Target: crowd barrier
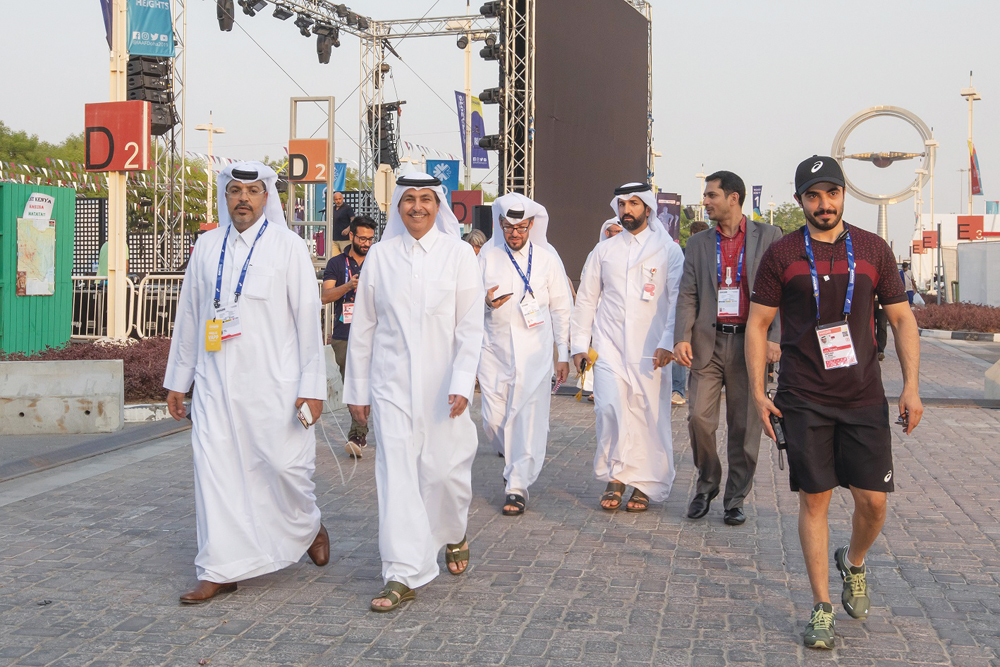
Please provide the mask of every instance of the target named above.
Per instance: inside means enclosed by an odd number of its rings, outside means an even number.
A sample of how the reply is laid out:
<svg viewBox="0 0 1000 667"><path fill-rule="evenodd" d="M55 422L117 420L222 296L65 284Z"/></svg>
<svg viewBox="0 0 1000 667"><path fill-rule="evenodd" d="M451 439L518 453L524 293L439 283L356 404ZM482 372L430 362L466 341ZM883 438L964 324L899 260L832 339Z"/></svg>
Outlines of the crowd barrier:
<svg viewBox="0 0 1000 667"><path fill-rule="evenodd" d="M149 274L140 280L137 288L131 279L126 279L126 313L127 335L142 338L157 336L170 336L173 330L183 277L178 274ZM107 336L107 279L102 276L73 276L73 307L72 338L82 340L100 339ZM333 313L332 304L326 304L321 311L321 319L324 341L329 341L333 326ZM316 284L321 293L322 283L319 279Z"/></svg>

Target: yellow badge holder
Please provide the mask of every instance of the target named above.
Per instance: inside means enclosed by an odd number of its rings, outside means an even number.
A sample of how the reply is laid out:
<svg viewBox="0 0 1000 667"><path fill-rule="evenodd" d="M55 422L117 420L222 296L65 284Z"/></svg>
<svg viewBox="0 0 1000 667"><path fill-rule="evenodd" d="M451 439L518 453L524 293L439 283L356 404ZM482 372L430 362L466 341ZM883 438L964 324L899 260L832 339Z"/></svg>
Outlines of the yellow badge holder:
<svg viewBox="0 0 1000 667"><path fill-rule="evenodd" d="M581 365L579 370L580 384L581 390L574 396L578 402L582 400L583 392L582 386L583 387L586 374L592 368L598 357L598 353L591 347L588 352L587 357Z"/></svg>
<svg viewBox="0 0 1000 667"><path fill-rule="evenodd" d="M223 321L220 319L209 319L206 323L205 349L210 352L221 351L222 335L222 327Z"/></svg>

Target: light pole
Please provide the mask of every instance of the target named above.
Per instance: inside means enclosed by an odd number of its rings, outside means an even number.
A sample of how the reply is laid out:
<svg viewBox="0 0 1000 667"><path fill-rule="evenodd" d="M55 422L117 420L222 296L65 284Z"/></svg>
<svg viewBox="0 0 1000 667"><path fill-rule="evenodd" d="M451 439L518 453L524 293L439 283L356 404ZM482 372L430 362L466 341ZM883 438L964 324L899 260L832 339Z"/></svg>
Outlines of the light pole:
<svg viewBox="0 0 1000 667"><path fill-rule="evenodd" d="M973 203L972 172L973 129L973 105L975 101L981 100L981 97L972 85L972 73L970 70L970 87L962 89L960 95L968 100L968 140L970 155L970 171L967 214L971 216Z"/></svg>
<svg viewBox="0 0 1000 667"><path fill-rule="evenodd" d="M923 227L922 222L923 205L922 192L924 177L928 175L928 170L921 168L917 168L915 172L918 178L918 184L915 188L914 198L915 202L915 228L917 232L917 236L922 240ZM917 267L911 267L915 275L920 276L922 272L922 254L915 257L911 250L911 263L915 262L919 262Z"/></svg>
<svg viewBox="0 0 1000 667"><path fill-rule="evenodd" d="M210 110L210 122L207 124L200 124L195 127L196 130L208 132L208 154L207 177L207 197L206 226L210 229L213 222L213 170L212 166L213 162L213 135L225 133L225 128L215 127L211 120L213 114Z"/></svg>
<svg viewBox="0 0 1000 667"><path fill-rule="evenodd" d="M699 200L698 208L699 214L698 220L704 221L704 208L703 201L705 186L705 180L707 176L704 172L704 165L702 165L701 171L694 176L700 181Z"/></svg>
<svg viewBox="0 0 1000 667"><path fill-rule="evenodd" d="M773 226L774 224L773 219L774 211L777 205L772 201L768 202L769 212L769 224Z"/></svg>

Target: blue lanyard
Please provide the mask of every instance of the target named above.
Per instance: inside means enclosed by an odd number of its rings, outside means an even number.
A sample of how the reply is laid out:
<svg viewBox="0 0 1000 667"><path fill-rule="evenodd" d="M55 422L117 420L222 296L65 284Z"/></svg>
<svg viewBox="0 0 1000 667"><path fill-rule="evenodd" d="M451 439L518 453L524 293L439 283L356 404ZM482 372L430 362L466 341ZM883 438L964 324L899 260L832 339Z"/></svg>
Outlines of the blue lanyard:
<svg viewBox="0 0 1000 667"><path fill-rule="evenodd" d="M850 313L855 285L855 261L851 236L848 230L845 241L848 263L848 269L849 279L843 312L845 320ZM820 315L819 283L815 260L812 248L810 234L807 226L803 227L805 246L809 264L813 288L813 293L817 309L817 321L821 320Z"/></svg>
<svg viewBox="0 0 1000 667"><path fill-rule="evenodd" d="M352 275L349 264L350 260L349 254L345 253L345 284L350 282ZM347 294L351 292L349 292L342 297L346 303L347 301ZM353 298L349 301L353 302Z"/></svg>
<svg viewBox="0 0 1000 667"><path fill-rule="evenodd" d="M717 243L717 272L718 284L722 285L722 263L721 240L721 232L717 231L716 239ZM741 247L738 262L737 275L736 273L735 283L739 284L741 279L745 249L745 234L744 237L744 241Z"/></svg>
<svg viewBox="0 0 1000 667"><path fill-rule="evenodd" d="M217 275L214 303L215 308L219 309L221 302L221 294L223 270L228 238L233 225L230 225L226 231L220 257ZM235 293L235 301L237 304L242 291L243 285L253 252L257 242L267 227L268 223L266 218L253 243L243 266Z"/></svg>
<svg viewBox="0 0 1000 667"><path fill-rule="evenodd" d="M508 246L504 243L504 248L507 254L524 283L526 288L526 292L530 294L534 297L533 292L530 286L530 279L532 263L533 247L529 242L528 262L527 271L527 276L520 268L514 258Z"/></svg>

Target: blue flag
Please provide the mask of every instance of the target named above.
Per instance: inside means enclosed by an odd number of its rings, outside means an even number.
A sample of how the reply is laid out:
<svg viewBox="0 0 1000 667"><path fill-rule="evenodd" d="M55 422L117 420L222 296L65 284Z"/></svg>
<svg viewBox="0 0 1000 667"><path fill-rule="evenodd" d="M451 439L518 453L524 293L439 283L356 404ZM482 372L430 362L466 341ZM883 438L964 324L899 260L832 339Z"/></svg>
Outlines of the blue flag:
<svg viewBox="0 0 1000 667"><path fill-rule="evenodd" d="M432 160L428 159L426 162L427 173L437 178L441 181L445 191L449 207L451 206L451 192L458 189L460 164L458 160Z"/></svg>
<svg viewBox="0 0 1000 667"><path fill-rule="evenodd" d="M470 95L472 111L471 123L472 147L472 168L489 168L488 152L479 146L479 141L485 134L485 127L482 115L482 106L479 98ZM456 90L456 98L460 128L460 135L463 159L463 164L467 164L465 131L466 127L466 95L462 92Z"/></svg>
<svg viewBox="0 0 1000 667"><path fill-rule="evenodd" d="M1000 201L986 201L986 215L996 215L1000 214Z"/></svg>
<svg viewBox="0 0 1000 667"><path fill-rule="evenodd" d="M128 0L127 9L127 28L128 32L127 47L129 55L137 55L173 58L175 54L172 21L171 0Z"/></svg>
<svg viewBox="0 0 1000 667"><path fill-rule="evenodd" d="M762 214L760 209L762 193L762 186L754 185L752 188L752 194L753 220L762 220Z"/></svg>

